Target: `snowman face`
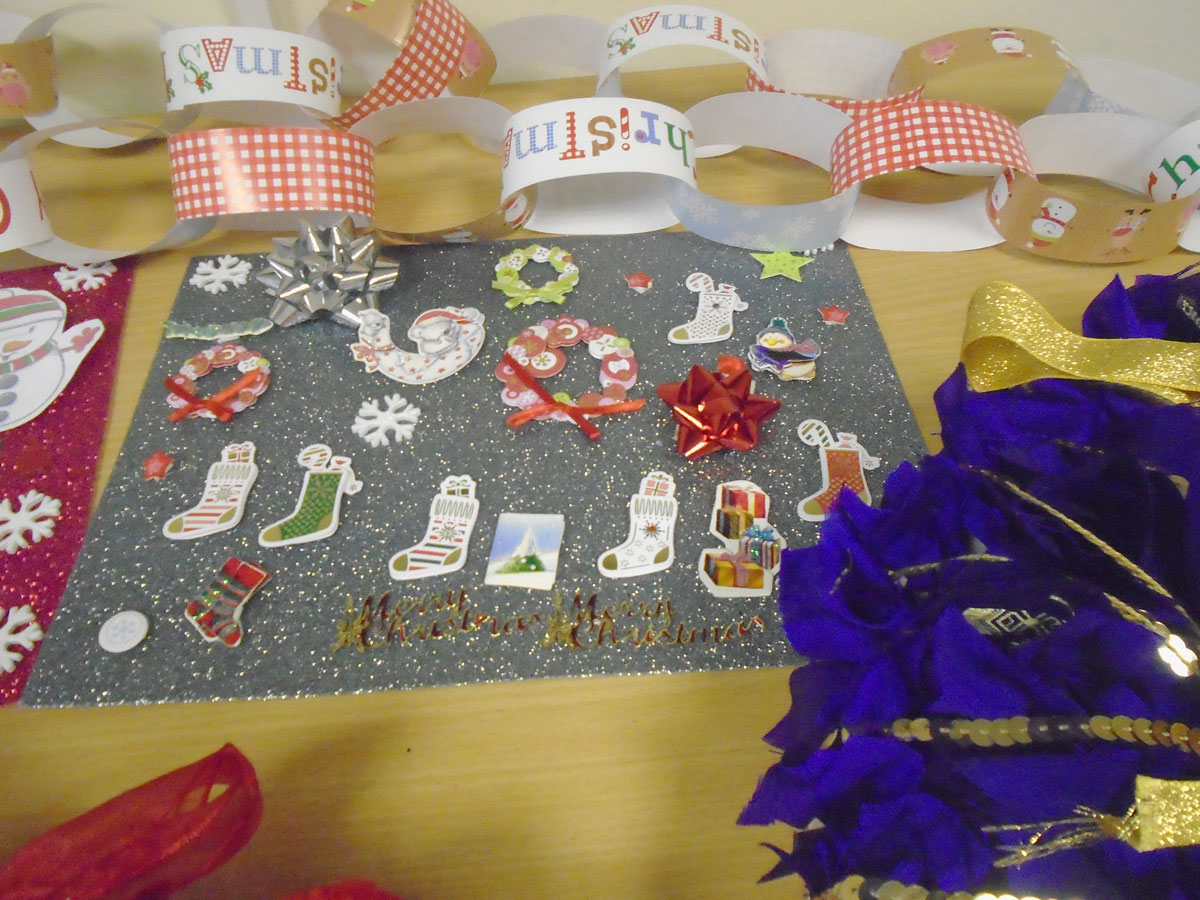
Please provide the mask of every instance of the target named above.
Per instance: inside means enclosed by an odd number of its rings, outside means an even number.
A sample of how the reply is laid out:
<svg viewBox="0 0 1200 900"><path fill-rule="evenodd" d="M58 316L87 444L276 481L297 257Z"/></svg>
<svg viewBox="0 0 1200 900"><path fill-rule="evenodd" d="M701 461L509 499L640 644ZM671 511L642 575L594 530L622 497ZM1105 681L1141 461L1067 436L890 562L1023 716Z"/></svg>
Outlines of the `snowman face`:
<svg viewBox="0 0 1200 900"><path fill-rule="evenodd" d="M1048 217L1063 223L1070 221L1075 215L1077 211L1075 206L1069 202L1060 198L1050 198L1045 201L1044 205L1045 215Z"/></svg>
<svg viewBox="0 0 1200 900"><path fill-rule="evenodd" d="M997 54L1010 55L1021 55L1024 50L1024 44L1022 40L1010 32L1006 31L993 31L991 41L993 49Z"/></svg>
<svg viewBox="0 0 1200 900"><path fill-rule="evenodd" d="M63 323L62 314L57 311L49 311L16 318L0 327L0 363L6 363L26 355L50 342L59 331Z"/></svg>

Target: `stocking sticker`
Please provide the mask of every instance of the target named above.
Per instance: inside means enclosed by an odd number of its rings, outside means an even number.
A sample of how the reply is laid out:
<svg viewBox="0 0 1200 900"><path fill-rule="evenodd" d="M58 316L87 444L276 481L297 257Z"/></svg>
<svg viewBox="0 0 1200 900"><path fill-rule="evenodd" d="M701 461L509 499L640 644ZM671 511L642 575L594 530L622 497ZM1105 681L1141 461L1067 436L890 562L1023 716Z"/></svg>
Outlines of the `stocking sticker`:
<svg viewBox="0 0 1200 900"><path fill-rule="evenodd" d="M607 551L598 558L597 566L601 575L611 578L622 578L638 576L668 569L674 562L674 532L678 511L674 480L671 475L661 471L651 471L642 480L638 492L631 497L629 507L630 522L628 535L624 543Z"/></svg>
<svg viewBox="0 0 1200 900"><path fill-rule="evenodd" d="M242 561L230 556L198 599L189 602L185 611L186 618L207 642L233 647L239 646L243 636L241 617L243 609L252 596L270 577L267 570L256 564Z"/></svg>
<svg viewBox="0 0 1200 900"><path fill-rule="evenodd" d="M390 331L390 318L377 310L364 310L359 315L358 341L350 346L355 360L363 362L368 372L378 371L398 382L416 385L436 382L457 373L477 355L484 341L484 315L475 308L444 307L425 311L414 320L406 335L418 345L416 352L401 350L394 344Z"/></svg>
<svg viewBox="0 0 1200 900"><path fill-rule="evenodd" d="M800 424L797 432L804 443L819 448L823 483L819 490L800 501L798 511L800 517L808 521L820 522L826 518L844 488L851 490L866 504L871 504L871 497L863 471L877 468L880 463L879 458L870 456L858 442L857 435L839 432L836 442L825 422L810 418Z"/></svg>
<svg viewBox="0 0 1200 900"><path fill-rule="evenodd" d="M260 471L254 461L256 449L254 442L227 444L222 451L221 459L210 466L200 501L189 509L173 517L163 525L162 533L166 538L174 540L190 540L230 530L241 521L250 491Z"/></svg>
<svg viewBox="0 0 1200 900"><path fill-rule="evenodd" d="M395 554L389 562L389 574L395 580L412 580L450 573L461 569L466 560L470 539L479 511L479 502L475 497L476 482L466 474L450 476L443 480L431 504L426 532L420 542Z"/></svg>
<svg viewBox="0 0 1200 900"><path fill-rule="evenodd" d="M750 366L756 372L769 372L784 381L812 381L816 374L816 360L821 354L821 349L815 341L808 339L797 342L785 318L772 318L768 327L758 333L755 344L749 350L747 355Z"/></svg>
<svg viewBox="0 0 1200 900"><path fill-rule="evenodd" d="M725 547L701 551L698 577L711 594L718 597L744 597L769 596L772 592L786 541L768 521L770 499L756 484L748 481L732 481L718 485L710 523L710 533L721 539Z"/></svg>
<svg viewBox="0 0 1200 900"><path fill-rule="evenodd" d="M104 326L100 319L89 319L64 330L68 310L63 302L49 292L18 289L0 289L0 432L15 428L33 419L49 406L66 387L89 352L103 334Z"/></svg>
<svg viewBox="0 0 1200 900"><path fill-rule="evenodd" d="M556 575L565 523L563 515L502 513L499 517L490 553L484 584L544 590L552 589Z"/></svg>
<svg viewBox="0 0 1200 900"><path fill-rule="evenodd" d="M699 294L696 315L690 322L671 329L668 335L668 341L677 344L689 344L708 343L725 340L733 335L733 312L748 310L748 304L739 297L733 285L727 284L714 285L712 278L705 273L697 272L686 277L685 284L689 290Z"/></svg>
<svg viewBox="0 0 1200 900"><path fill-rule="evenodd" d="M186 418L208 418L228 423L235 414L248 408L265 392L270 382L270 362L260 353L235 343L225 343L203 350L185 362L178 372L164 380L168 391L167 402L174 409L169 415L170 422L178 422ZM206 399L197 395L196 381L217 368L235 367L242 375L235 383Z"/></svg>
<svg viewBox="0 0 1200 900"><path fill-rule="evenodd" d="M259 536L259 544L264 547L276 547L317 541L329 537L337 530L343 496L357 494L364 486L352 471L350 457L334 456L326 444L313 444L303 449L297 458L305 473L300 497L292 514L262 530Z"/></svg>

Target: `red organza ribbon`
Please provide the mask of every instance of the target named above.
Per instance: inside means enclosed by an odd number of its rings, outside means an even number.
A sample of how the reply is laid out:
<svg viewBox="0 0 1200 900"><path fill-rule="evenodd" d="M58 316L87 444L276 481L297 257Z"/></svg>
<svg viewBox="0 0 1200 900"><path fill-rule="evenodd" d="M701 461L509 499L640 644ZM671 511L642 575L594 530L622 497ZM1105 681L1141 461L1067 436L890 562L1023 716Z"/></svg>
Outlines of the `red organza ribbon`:
<svg viewBox="0 0 1200 900"><path fill-rule="evenodd" d="M645 399L638 399L604 405L591 405L579 406L558 401L510 354L506 352L504 358L514 370L515 377L528 389L534 392L543 402L538 405L512 414L506 420L507 426L516 429L540 416L556 412L562 412L575 422L590 440L598 440L602 433L588 420L586 416L608 415L639 410L645 405Z"/></svg>
<svg viewBox="0 0 1200 900"><path fill-rule="evenodd" d="M119 795L87 813L49 831L22 848L0 871L0 899L13 900L156 900L186 886L225 862L248 841L262 818L262 799L252 765L237 748L228 744L214 754Z"/></svg>
<svg viewBox="0 0 1200 900"><path fill-rule="evenodd" d="M166 378L164 384L168 391L186 401L186 405L171 412L168 417L171 422L178 422L187 417L197 410L206 409L222 423L229 423L235 411L226 405L227 401L237 396L243 389L252 388L259 384L264 374L258 368L246 373L233 384L209 398L203 398L181 386L175 381L175 376Z"/></svg>

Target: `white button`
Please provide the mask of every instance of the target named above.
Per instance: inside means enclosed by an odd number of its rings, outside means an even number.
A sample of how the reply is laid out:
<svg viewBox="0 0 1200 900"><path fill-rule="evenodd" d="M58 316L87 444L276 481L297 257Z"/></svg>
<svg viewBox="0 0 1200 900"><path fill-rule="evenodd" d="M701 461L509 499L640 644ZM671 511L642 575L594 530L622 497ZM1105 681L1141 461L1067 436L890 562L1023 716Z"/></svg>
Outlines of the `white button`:
<svg viewBox="0 0 1200 900"><path fill-rule="evenodd" d="M148 634L149 620L145 614L135 610L126 610L113 615L101 627L98 638L101 649L111 653L123 653L137 646Z"/></svg>

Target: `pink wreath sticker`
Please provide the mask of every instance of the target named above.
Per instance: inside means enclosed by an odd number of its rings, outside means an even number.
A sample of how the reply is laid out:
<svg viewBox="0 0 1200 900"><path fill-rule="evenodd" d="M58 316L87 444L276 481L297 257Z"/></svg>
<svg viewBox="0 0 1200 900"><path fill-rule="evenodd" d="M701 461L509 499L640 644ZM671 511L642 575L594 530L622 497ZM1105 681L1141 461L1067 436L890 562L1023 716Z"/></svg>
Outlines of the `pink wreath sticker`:
<svg viewBox="0 0 1200 900"><path fill-rule="evenodd" d="M261 353L238 344L226 343L201 351L187 361L176 374L167 378L164 383L168 391L167 402L174 410L168 415L171 422L178 422L185 418L212 418L227 424L235 414L251 406L266 390L270 382L270 363ZM196 392L196 381L217 368L235 367L243 375L235 383L210 397L201 399Z"/></svg>
<svg viewBox="0 0 1200 900"><path fill-rule="evenodd" d="M576 422L593 441L601 435L587 419L591 417L634 411L644 406L644 399L628 400L627 392L637 381L638 364L629 339L621 337L612 327L592 325L585 319L561 316L524 329L510 342L502 360L494 369L495 376L505 384L500 396L504 403L520 410L509 417L506 423L514 429L536 419L553 419ZM589 354L600 361L600 391L582 394L577 400L562 391L551 395L539 382L558 374L566 366L566 356L562 349L586 342Z"/></svg>

